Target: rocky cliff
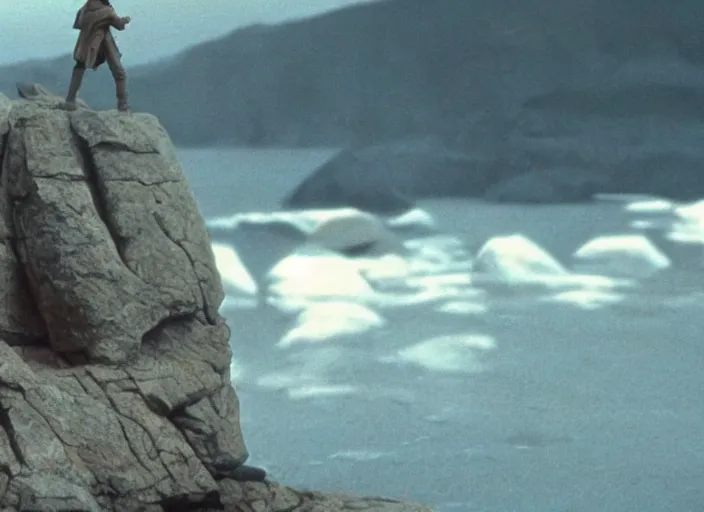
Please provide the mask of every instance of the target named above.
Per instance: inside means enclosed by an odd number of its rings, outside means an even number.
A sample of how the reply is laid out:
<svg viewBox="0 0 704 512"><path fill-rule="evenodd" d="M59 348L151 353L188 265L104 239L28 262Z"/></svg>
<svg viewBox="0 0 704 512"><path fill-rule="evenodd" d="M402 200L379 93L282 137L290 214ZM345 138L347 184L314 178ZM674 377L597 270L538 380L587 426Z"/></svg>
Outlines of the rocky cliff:
<svg viewBox="0 0 704 512"><path fill-rule="evenodd" d="M338 510L419 511L427 509L382 499L365 499L297 491L267 481L262 473L243 465L248 456L239 426L239 403L230 380L229 328L217 312L224 295L205 226L177 161L169 137L154 116L82 109L69 113L59 109L59 100L35 88L32 96L25 87L19 92L29 99L11 101L0 93L0 275L3 280L0 314L0 511L113 511L210 510L255 511Z"/></svg>

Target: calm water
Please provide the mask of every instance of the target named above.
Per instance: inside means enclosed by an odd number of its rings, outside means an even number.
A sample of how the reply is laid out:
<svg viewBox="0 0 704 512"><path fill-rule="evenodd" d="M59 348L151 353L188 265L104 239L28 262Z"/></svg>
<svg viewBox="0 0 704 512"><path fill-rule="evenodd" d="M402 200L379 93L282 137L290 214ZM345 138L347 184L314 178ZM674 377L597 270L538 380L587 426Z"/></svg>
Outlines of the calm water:
<svg viewBox="0 0 704 512"><path fill-rule="evenodd" d="M266 211L278 208L279 200L315 168L337 153L331 149L309 150L249 150L223 149L221 150L180 150L178 154L182 166L186 172L203 214L207 218L229 215L237 212Z"/></svg>
<svg viewBox="0 0 704 512"><path fill-rule="evenodd" d="M291 317L270 307L228 312L235 361L246 371L236 384L242 403L242 424L253 463L267 466L273 479L297 486L408 498L433 504L438 511L701 512L704 508L704 411L701 398L704 381L702 271L686 271L666 282L647 286L619 306L592 311L525 298L518 301L495 301L484 315L447 315L425 305L385 312L389 326L344 345L313 347L285 357L273 347L291 326ZM420 205L436 218L440 230L458 237L473 251L491 236L521 232L564 261L579 246L596 235L629 232L628 219L619 205L540 207L493 206L471 201L425 201ZM188 150L179 155L205 217L276 209L279 199L335 151ZM399 365L380 365L378 356L391 349L439 336L482 336L495 342L495 349L481 356L481 372L441 373ZM356 395L295 398L278 389L261 385L260 375L300 373L324 368L337 385L355 385L364 391Z"/></svg>

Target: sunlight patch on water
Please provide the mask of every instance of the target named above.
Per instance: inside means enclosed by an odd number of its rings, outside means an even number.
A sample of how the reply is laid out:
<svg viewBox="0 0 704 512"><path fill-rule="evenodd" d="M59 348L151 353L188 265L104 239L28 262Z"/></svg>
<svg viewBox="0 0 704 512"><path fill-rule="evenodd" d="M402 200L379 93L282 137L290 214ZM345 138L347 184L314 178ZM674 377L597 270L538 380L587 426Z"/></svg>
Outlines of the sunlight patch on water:
<svg viewBox="0 0 704 512"><path fill-rule="evenodd" d="M291 399L296 400L321 397L337 397L354 395L358 393L358 389L356 387L348 385L310 385L289 389L288 395Z"/></svg>
<svg viewBox="0 0 704 512"><path fill-rule="evenodd" d="M429 275L468 271L471 267L471 255L464 244L459 238L452 236L436 236L419 238L406 241L404 245L409 252L408 259L411 274L418 275L422 274Z"/></svg>
<svg viewBox="0 0 704 512"><path fill-rule="evenodd" d="M345 349L335 346L309 346L304 350L299 350L288 355L285 362L272 365L276 370L258 377L255 384L261 388L287 393L288 398L297 399L331 396L345 396L359 392L357 386L331 382L331 378L346 361L348 353Z"/></svg>
<svg viewBox="0 0 704 512"><path fill-rule="evenodd" d="M449 301L439 306L435 309L437 312L455 315L480 315L485 314L488 310L487 305L466 301Z"/></svg>
<svg viewBox="0 0 704 512"><path fill-rule="evenodd" d="M239 257L238 253L231 247L224 244L214 243L211 245L213 252L216 265L220 274L225 292L232 295L255 295L258 290L257 285L247 269Z"/></svg>
<svg viewBox="0 0 704 512"><path fill-rule="evenodd" d="M337 302L332 302L312 304L297 317L296 325L276 344L280 348L287 348L297 344L316 343L330 341L352 335L359 335L384 326L386 322L378 313L360 304L348 302Z"/></svg>
<svg viewBox="0 0 704 512"><path fill-rule="evenodd" d="M368 282L360 273L354 262L348 260L341 256L333 254L307 255L293 254L280 261L271 271L269 276L272 281L269 290L273 294L294 299L324 299L355 297L371 297L374 293Z"/></svg>
<svg viewBox="0 0 704 512"><path fill-rule="evenodd" d="M395 254L389 254L376 258L372 258L364 257L355 259L355 263L360 272L370 281L374 282L395 281L393 280L404 281L411 274L412 270L408 261L404 258Z"/></svg>
<svg viewBox="0 0 704 512"><path fill-rule="evenodd" d="M675 208L675 214L681 219L700 226L704 231L704 200L681 205Z"/></svg>
<svg viewBox="0 0 704 512"><path fill-rule="evenodd" d="M624 207L627 212L639 214L669 214L675 212L675 206L673 202L665 199L651 199L653 200L637 201L631 202Z"/></svg>
<svg viewBox="0 0 704 512"><path fill-rule="evenodd" d="M460 287L466 287L472 284L472 278L468 271L463 273L448 273L440 275L423 276L411 277L407 279L405 285L411 288L430 289L454 289Z"/></svg>
<svg viewBox="0 0 704 512"><path fill-rule="evenodd" d="M231 296L226 295L220 307L219 312L225 316L229 313L240 310L247 309L255 309L260 304L256 298Z"/></svg>
<svg viewBox="0 0 704 512"><path fill-rule="evenodd" d="M340 385L327 383L324 380L313 375L297 375L281 373L273 373L257 379L257 385L262 388L277 391L284 391L290 399L302 399L320 397L334 397L354 395L358 392L358 388L351 385Z"/></svg>
<svg viewBox="0 0 704 512"><path fill-rule="evenodd" d="M376 460L385 457L391 456L393 454L386 452L377 452L365 450L348 450L344 451L339 451L332 454L327 458L334 460L346 460L360 462Z"/></svg>
<svg viewBox="0 0 704 512"><path fill-rule="evenodd" d="M244 366L238 361L233 357L232 358L230 364L230 378L231 382L237 382L242 380L244 376L245 372Z"/></svg>
<svg viewBox="0 0 704 512"><path fill-rule="evenodd" d="M613 305L625 300L625 295L606 290L590 289L584 289L582 290L572 290L558 293L542 299L543 302L550 302L571 305L586 310L594 310Z"/></svg>
<svg viewBox="0 0 704 512"><path fill-rule="evenodd" d="M433 217L427 212L419 208L415 208L411 210L388 220L387 223L390 227L399 228L409 228L416 227L435 228L436 223Z"/></svg>
<svg viewBox="0 0 704 512"><path fill-rule="evenodd" d="M391 363L410 363L428 370L443 372L477 373L483 371L483 366L479 360L480 354L496 348L496 343L492 337L480 334L472 333L468 334L450 335L432 338L401 350L395 355L382 358L380 362Z"/></svg>

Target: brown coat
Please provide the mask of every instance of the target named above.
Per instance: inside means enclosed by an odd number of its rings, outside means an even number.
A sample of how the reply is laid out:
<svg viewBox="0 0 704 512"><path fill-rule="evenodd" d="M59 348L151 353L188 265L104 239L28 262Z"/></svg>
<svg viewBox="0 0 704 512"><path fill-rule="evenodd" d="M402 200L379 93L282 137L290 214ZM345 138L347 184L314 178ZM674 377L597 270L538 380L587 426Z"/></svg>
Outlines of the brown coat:
<svg viewBox="0 0 704 512"><path fill-rule="evenodd" d="M110 31L111 26L122 31L125 27L124 20L118 16L113 8L99 0L87 0L83 7L78 11L73 28L80 31L74 50L74 59L89 68L97 69L106 59L105 44L117 46Z"/></svg>

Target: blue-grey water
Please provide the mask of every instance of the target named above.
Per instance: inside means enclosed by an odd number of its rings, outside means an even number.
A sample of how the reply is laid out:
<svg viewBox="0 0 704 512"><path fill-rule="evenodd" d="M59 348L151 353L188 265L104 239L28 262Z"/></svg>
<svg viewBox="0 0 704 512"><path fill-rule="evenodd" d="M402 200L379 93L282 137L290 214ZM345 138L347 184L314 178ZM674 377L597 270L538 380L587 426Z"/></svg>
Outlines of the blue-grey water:
<svg viewBox="0 0 704 512"><path fill-rule="evenodd" d="M404 498L429 503L439 512L504 511L531 512L701 512L704 508L704 303L702 271L698 266L643 288L622 304L594 310L535 300L496 301L485 314L445 315L426 305L386 310L387 326L342 345L321 345L285 356L274 346L293 324L291 316L268 307L227 311L234 357L244 376L234 381L241 400L242 426L253 464L265 465L274 480L301 487ZM204 215L209 219L239 212L274 210L280 198L335 151L321 150L179 150L179 157ZM562 259L595 235L629 231L621 206L610 204L551 207L490 206L473 201L437 200L420 204L437 219L440 230L461 238L473 252L492 235L521 232ZM476 371L445 372L399 364L380 364L381 354L442 335L493 339L494 350L476 352ZM283 386L265 386L260 376L322 370L337 386L354 386L362 391L345 395L290 396Z"/></svg>

